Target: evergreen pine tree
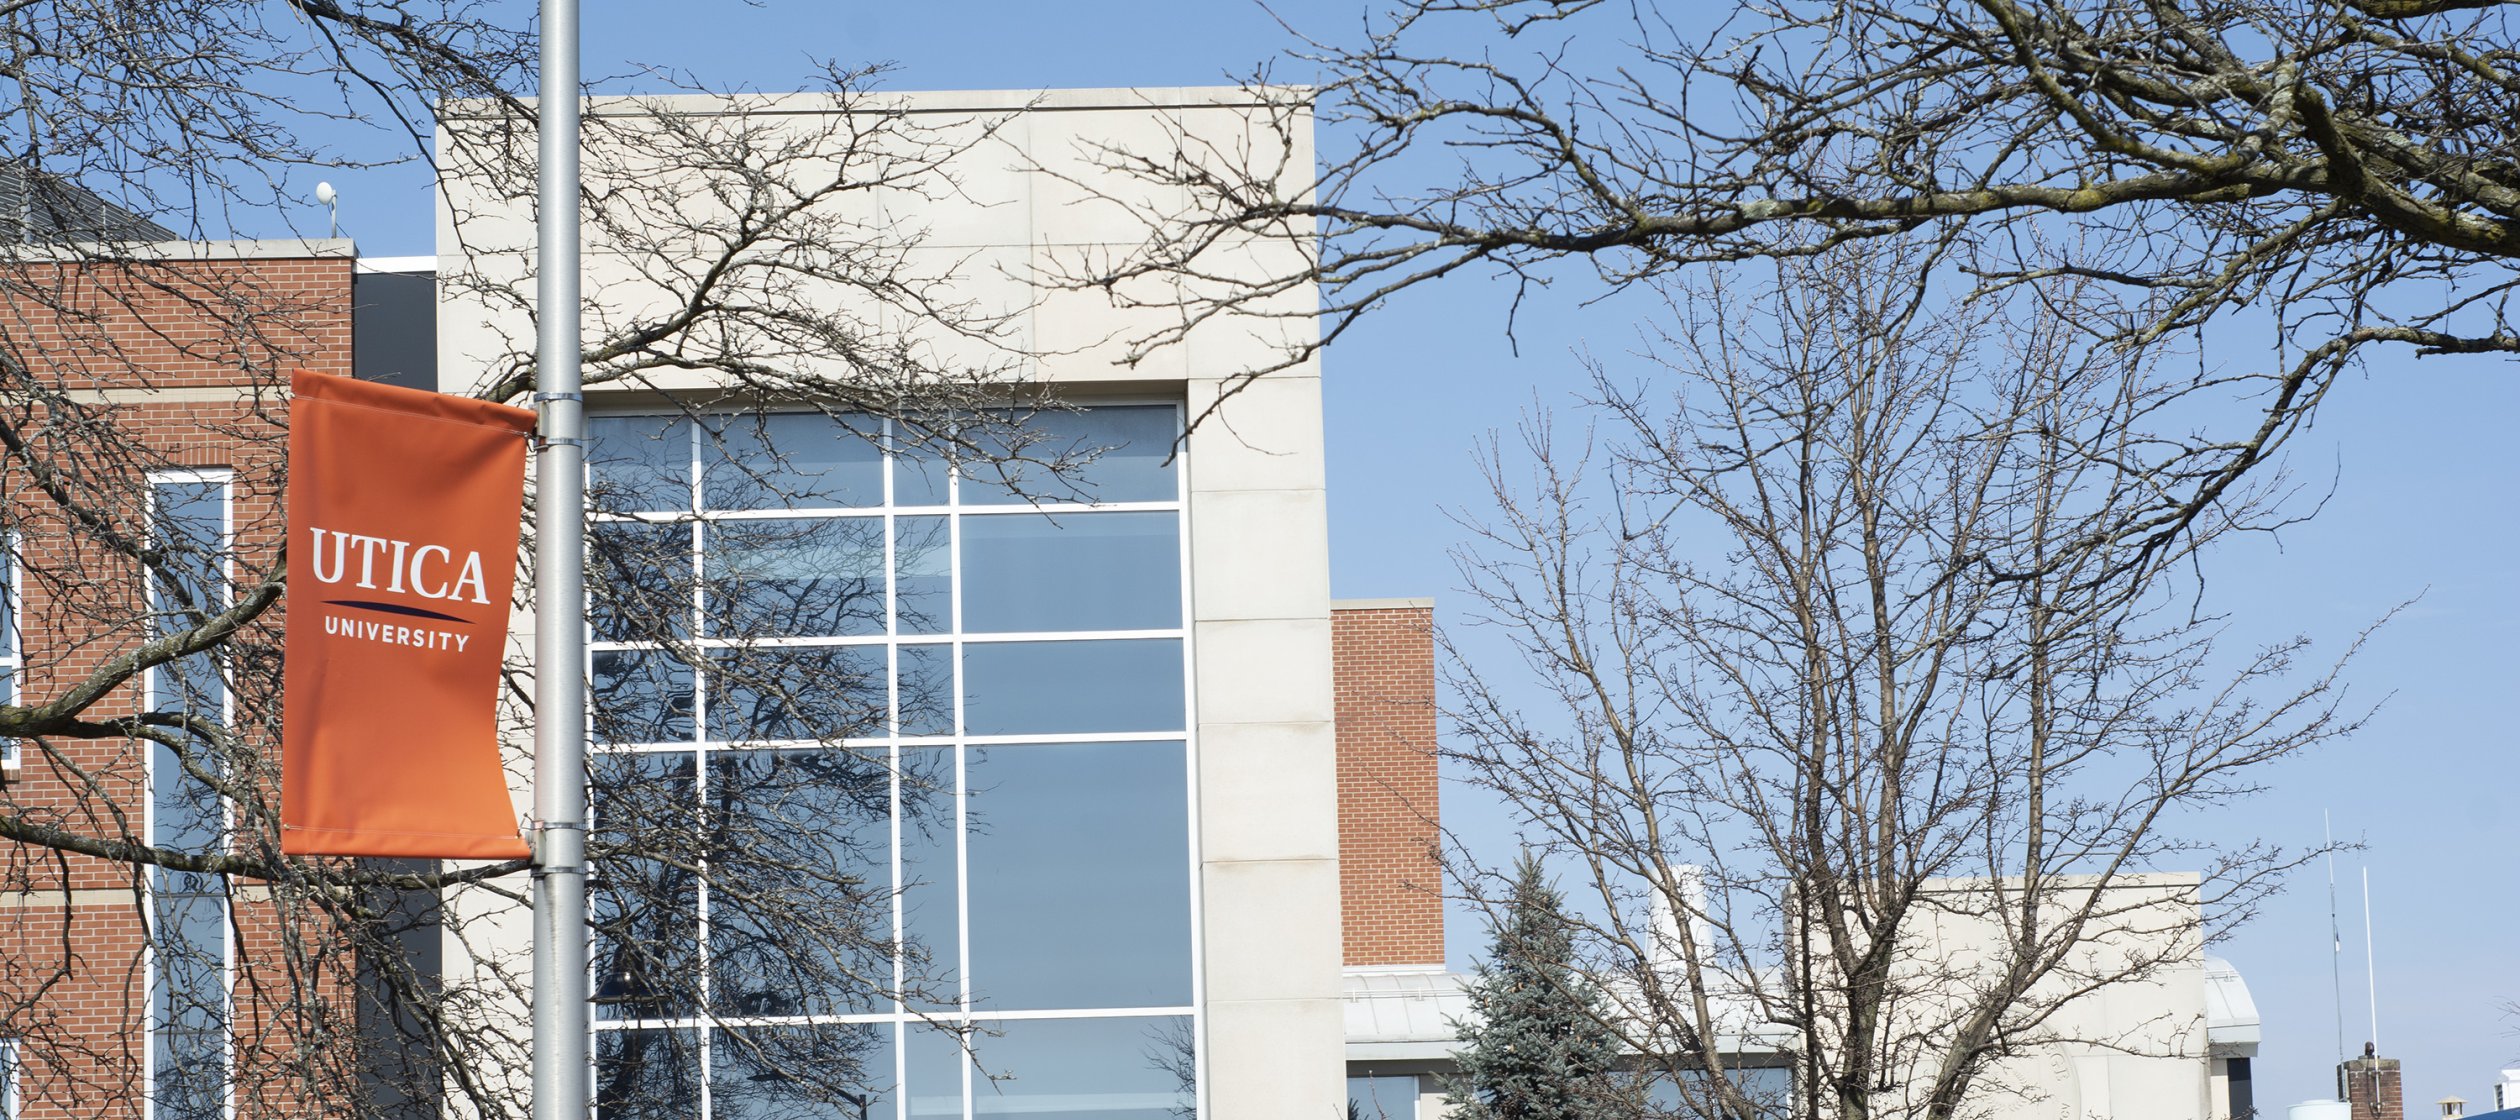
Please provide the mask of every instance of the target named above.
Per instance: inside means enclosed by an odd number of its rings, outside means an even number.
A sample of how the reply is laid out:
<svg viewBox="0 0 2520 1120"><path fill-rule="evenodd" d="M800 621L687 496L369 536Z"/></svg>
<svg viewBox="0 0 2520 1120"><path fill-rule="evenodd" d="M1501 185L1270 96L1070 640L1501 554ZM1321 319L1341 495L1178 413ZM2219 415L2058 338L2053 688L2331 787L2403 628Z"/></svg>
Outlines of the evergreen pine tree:
<svg viewBox="0 0 2520 1120"><path fill-rule="evenodd" d="M1460 1072L1447 1080L1447 1092L1458 1105L1454 1120L1606 1120L1627 1115L1614 1068L1618 1043L1604 1022L1600 995L1575 967L1573 940L1560 895L1545 879L1538 861L1526 853L1520 860L1507 914L1494 931L1489 955L1468 987L1473 1015L1454 1023L1461 1045L1456 1055Z"/></svg>

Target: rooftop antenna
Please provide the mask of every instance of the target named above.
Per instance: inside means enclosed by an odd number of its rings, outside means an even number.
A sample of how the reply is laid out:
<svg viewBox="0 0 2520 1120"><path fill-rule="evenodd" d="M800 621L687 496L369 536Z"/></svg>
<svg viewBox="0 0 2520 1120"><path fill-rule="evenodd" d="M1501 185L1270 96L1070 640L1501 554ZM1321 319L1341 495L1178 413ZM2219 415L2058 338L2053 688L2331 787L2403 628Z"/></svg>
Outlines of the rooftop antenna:
<svg viewBox="0 0 2520 1120"><path fill-rule="evenodd" d="M2375 1054L2379 1037L2377 1022L2376 981L2375 957L2372 940L2372 920L2370 900L2370 880L2368 866L2364 865L2362 871L2363 902L2366 931L2366 968L2370 1005L2371 1043Z"/></svg>
<svg viewBox="0 0 2520 1120"><path fill-rule="evenodd" d="M321 181L316 185L314 193L315 200L328 208L330 237L338 239L338 227L337 192L329 181Z"/></svg>
<svg viewBox="0 0 2520 1120"><path fill-rule="evenodd" d="M2332 947L2332 992L2335 1024L2337 1061L2341 1064L2348 1059L2343 1026L2341 968L2342 940L2336 889L2336 866L2332 827L2329 811L2322 808L2328 875L2328 894Z"/></svg>

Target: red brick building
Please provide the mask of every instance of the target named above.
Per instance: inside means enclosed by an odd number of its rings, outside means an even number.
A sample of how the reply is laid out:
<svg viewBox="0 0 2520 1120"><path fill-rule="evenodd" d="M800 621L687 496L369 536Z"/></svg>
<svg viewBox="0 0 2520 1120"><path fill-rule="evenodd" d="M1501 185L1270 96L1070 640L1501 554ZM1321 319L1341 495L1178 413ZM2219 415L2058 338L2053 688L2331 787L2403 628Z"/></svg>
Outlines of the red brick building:
<svg viewBox="0 0 2520 1120"><path fill-rule="evenodd" d="M216 652L145 667L146 648L236 606L261 602L283 536L280 503L289 369L352 374L355 266L348 243L173 243L33 251L0 275L1 495L10 542L8 654L14 703L71 717L85 727L12 742L4 799L15 841L0 846L0 1016L10 1033L6 1090L17 1118L306 1115L307 1029L352 1014L336 980L348 965L299 925L279 920L269 884L192 869L142 869L114 856L135 845L252 857L267 836L271 776L238 760L263 759L276 719L277 608L250 619ZM185 730L193 715L218 723L207 738Z"/></svg>

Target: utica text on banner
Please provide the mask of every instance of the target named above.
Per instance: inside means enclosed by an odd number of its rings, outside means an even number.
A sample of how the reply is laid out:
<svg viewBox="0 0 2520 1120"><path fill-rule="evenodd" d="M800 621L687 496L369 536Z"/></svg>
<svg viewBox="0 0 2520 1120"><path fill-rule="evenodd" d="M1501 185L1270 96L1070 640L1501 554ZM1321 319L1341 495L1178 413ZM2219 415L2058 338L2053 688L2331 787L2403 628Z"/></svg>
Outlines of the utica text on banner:
<svg viewBox="0 0 2520 1120"><path fill-rule="evenodd" d="M494 403L299 371L290 413L283 743L283 849L292 854L499 859L525 856L499 753L495 707L515 573L530 412Z"/></svg>

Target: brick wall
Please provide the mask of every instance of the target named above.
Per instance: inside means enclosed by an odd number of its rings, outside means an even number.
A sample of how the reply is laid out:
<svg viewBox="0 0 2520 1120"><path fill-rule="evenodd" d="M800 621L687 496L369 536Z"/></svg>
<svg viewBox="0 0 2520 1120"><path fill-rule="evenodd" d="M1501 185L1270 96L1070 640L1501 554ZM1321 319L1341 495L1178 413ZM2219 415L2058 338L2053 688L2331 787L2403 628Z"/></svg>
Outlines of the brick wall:
<svg viewBox="0 0 2520 1120"><path fill-rule="evenodd" d="M1408 601L1333 606L1332 616L1344 963L1351 966L1440 965L1444 959L1442 877L1438 857L1438 779L1435 753L1437 729L1431 607Z"/></svg>
<svg viewBox="0 0 2520 1120"><path fill-rule="evenodd" d="M2405 1120L2399 1059L2365 1057L2348 1060L2338 1066L2339 1096L2349 1102L2353 1120Z"/></svg>
<svg viewBox="0 0 2520 1120"><path fill-rule="evenodd" d="M20 389L0 404L23 452L0 457L0 490L21 562L22 701L37 704L55 697L147 638L149 625L137 567L103 538L143 533L147 471L178 467L232 469L237 581L249 587L278 559L288 370L301 367L345 376L351 372L349 258L296 258L17 265L0 270L0 347L41 395ZM147 998L142 919L131 866L28 844L0 844L0 1029L21 1041L19 1120L139 1116ZM237 954L234 1025L238 1117L302 1116L318 1110L292 1072L298 999L338 999L338 988L305 978L342 967L282 928L266 888L240 882L232 892ZM23 766L0 792L0 812L75 834L112 839L140 833L146 764L139 743L92 737L21 745ZM251 735L276 716L276 672L252 671L238 683L239 731ZM278 647L277 610L245 634L238 657L265 657ZM137 709L137 682L107 692L87 714L111 718ZM37 466L62 471L73 502L46 496Z"/></svg>

